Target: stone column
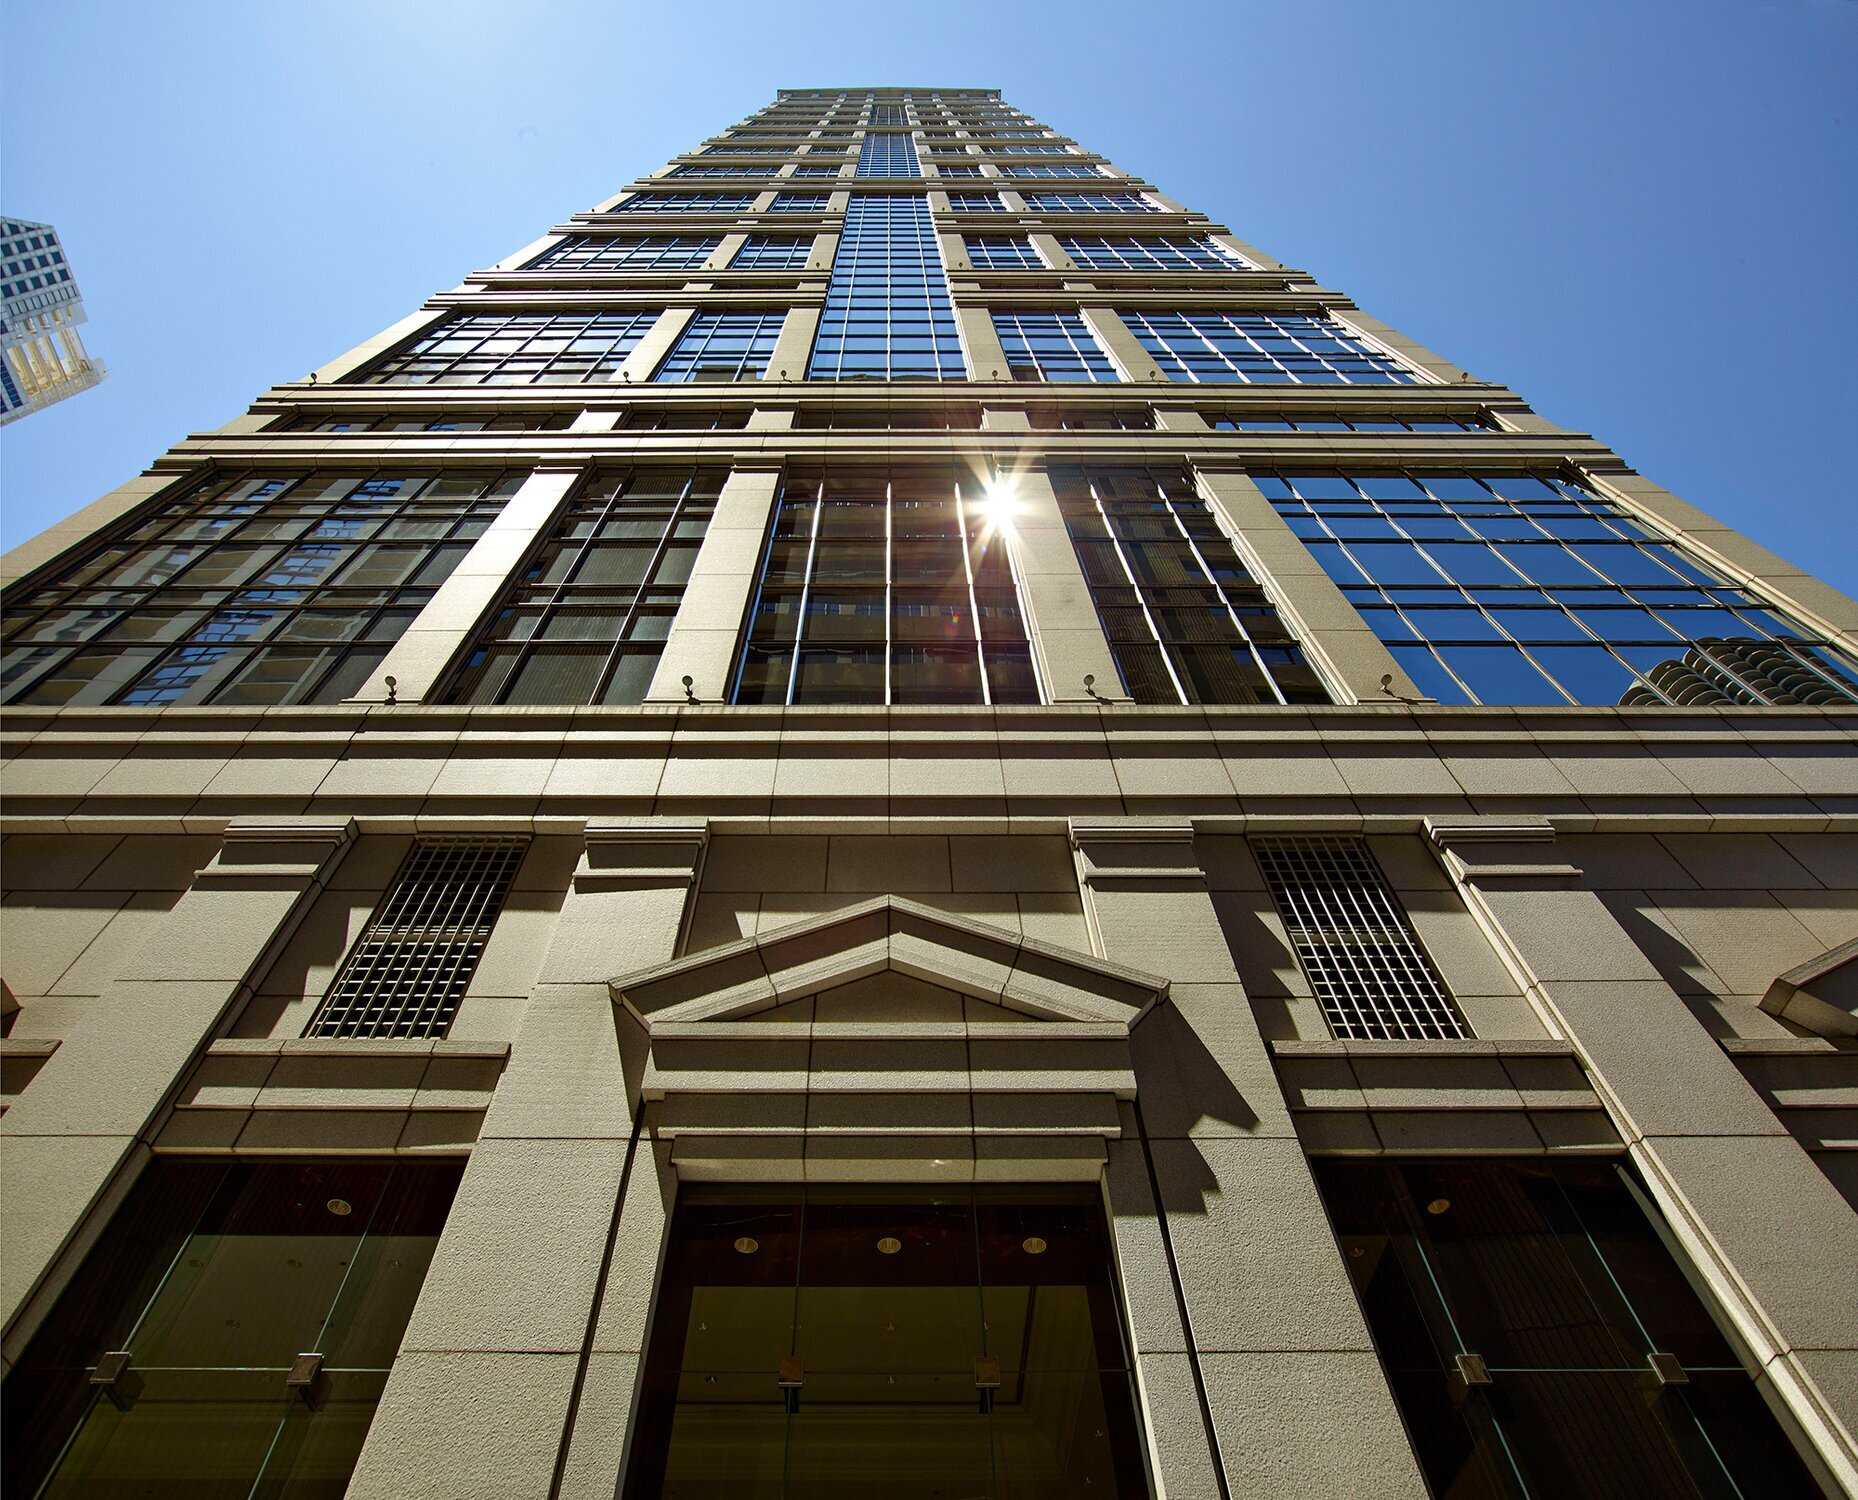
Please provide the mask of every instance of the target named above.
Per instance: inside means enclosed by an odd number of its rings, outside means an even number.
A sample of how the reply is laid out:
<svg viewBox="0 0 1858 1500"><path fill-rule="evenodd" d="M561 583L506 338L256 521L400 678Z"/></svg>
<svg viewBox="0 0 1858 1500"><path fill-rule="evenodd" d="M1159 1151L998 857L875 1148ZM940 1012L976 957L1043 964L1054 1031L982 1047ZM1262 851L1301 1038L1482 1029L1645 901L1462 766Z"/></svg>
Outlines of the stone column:
<svg viewBox="0 0 1858 1500"><path fill-rule="evenodd" d="M1768 1397L1793 1417L1840 1486L1858 1494L1858 1296L1849 1295L1858 1263L1858 1216L1751 1086L1557 846L1551 826L1538 820L1429 819L1429 832L1466 901L1545 1019L1571 1042L1679 1242L1725 1312Z"/></svg>
<svg viewBox="0 0 1858 1500"><path fill-rule="evenodd" d="M426 702L517 569L532 552L541 534L554 524L583 468L576 466L539 468L531 473L390 650L349 703L386 703L391 693L386 680L393 677L392 701L403 704Z"/></svg>
<svg viewBox="0 0 1858 1500"><path fill-rule="evenodd" d="M1145 385L1157 385L1166 383L1163 373L1124 322L1111 307L1082 307L1082 316L1100 345L1119 369L1126 382Z"/></svg>
<svg viewBox="0 0 1858 1500"><path fill-rule="evenodd" d="M1159 1231L1185 1316L1184 1348L1141 1347L1153 1334L1137 1329L1138 1360L1148 1398L1182 1365L1210 1419L1229 1496L1332 1494L1421 1497L1426 1490L1209 893L1188 820L1130 819L1072 820L1071 831L1093 939L1104 956L1170 980L1169 1000L1140 1021L1134 1032L1138 1120L1157 1192ZM1117 1238L1149 1232L1140 1213L1131 1224L1112 1195ZM1166 1335L1165 1318L1149 1325Z"/></svg>
<svg viewBox="0 0 1858 1500"><path fill-rule="evenodd" d="M961 342L969 367L969 378L983 382L1010 380L1006 356L993 323L990 309L983 305L962 304L956 307Z"/></svg>
<svg viewBox="0 0 1858 1500"><path fill-rule="evenodd" d="M650 381L653 373L697 313L693 306L667 307L622 364L619 373L621 383L641 384Z"/></svg>
<svg viewBox="0 0 1858 1500"><path fill-rule="evenodd" d="M353 838L354 824L345 817L257 817L232 819L219 852L71 1032L0 1122L0 1200L8 1205L9 1249L0 1266L0 1312L9 1364L20 1351L150 1156L149 1145L190 1065L241 1004L323 888L323 883Z"/></svg>
<svg viewBox="0 0 1858 1500"><path fill-rule="evenodd" d="M1245 563L1273 596L1286 621L1331 683L1343 691L1343 702L1390 701L1390 692L1408 701L1434 701L1424 695L1248 475L1235 468L1215 468L1205 459L1194 461L1198 481Z"/></svg>
<svg viewBox="0 0 1858 1500"><path fill-rule="evenodd" d="M635 1141L633 1088L639 1066L607 991L609 978L672 958L708 835L704 824L589 822L584 850L529 1003L349 1488L350 1500L417 1495L546 1496L560 1474L563 1494L614 1495L671 1191L660 1197L650 1144ZM617 1299L636 1309L637 1323L608 1323L603 1308Z"/></svg>
<svg viewBox="0 0 1858 1500"><path fill-rule="evenodd" d="M821 317L821 308L815 304L789 307L763 378L774 382L803 380Z"/></svg>
<svg viewBox="0 0 1858 1500"><path fill-rule="evenodd" d="M702 702L726 702L735 651L758 580L761 554L779 486L781 462L775 457L758 464L737 462L718 496L715 511L701 543L676 616L644 701L648 703L684 703L688 699L681 678L692 677L692 691Z"/></svg>
<svg viewBox="0 0 1858 1500"><path fill-rule="evenodd" d="M1017 500L1008 538L1028 616L1026 626L1049 702L1080 704L1103 700L1128 701L1048 475L1042 468L1027 468L1012 474ZM1085 676L1095 679L1087 688Z"/></svg>

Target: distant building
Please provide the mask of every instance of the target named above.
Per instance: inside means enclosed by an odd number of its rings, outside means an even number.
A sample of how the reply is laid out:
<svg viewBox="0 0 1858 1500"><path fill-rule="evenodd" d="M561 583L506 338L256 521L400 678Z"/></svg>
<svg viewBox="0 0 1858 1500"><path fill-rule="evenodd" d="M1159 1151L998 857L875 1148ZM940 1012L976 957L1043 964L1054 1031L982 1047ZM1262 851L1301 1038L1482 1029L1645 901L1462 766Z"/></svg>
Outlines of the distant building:
<svg viewBox="0 0 1858 1500"><path fill-rule="evenodd" d="M100 384L108 369L86 351L76 326L87 320L81 298L58 235L50 226L12 218L0 219L0 425Z"/></svg>

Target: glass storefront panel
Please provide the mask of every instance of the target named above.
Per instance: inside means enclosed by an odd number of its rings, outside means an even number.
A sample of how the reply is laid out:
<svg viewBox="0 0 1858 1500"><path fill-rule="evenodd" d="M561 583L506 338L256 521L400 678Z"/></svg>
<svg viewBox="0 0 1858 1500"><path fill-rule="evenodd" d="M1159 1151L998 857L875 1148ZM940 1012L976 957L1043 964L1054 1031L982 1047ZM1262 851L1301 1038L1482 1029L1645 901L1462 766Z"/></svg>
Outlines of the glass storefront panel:
<svg viewBox="0 0 1858 1500"><path fill-rule="evenodd" d="M1029 1189L924 1191L793 1190L748 1198L725 1193L690 1192L679 1203L655 1322L627 1494L636 1497L850 1497L881 1493L896 1500L965 1497L1145 1496L1150 1493L1101 1206L1090 1195Z"/></svg>
<svg viewBox="0 0 1858 1500"><path fill-rule="evenodd" d="M5 1383L6 1493L52 1497L267 1497L271 1500L335 1500L345 1492L463 1170L459 1164L364 1162L289 1164L158 1160L146 1170ZM294 1362L307 1353L323 1356L313 1382L301 1391L285 1384ZM108 1386L92 1383L101 1359L112 1352L128 1353L127 1368Z"/></svg>
<svg viewBox="0 0 1858 1500"><path fill-rule="evenodd" d="M1575 1494L1633 1500L1747 1500L1822 1494L1730 1345L1660 1238L1627 1165L1608 1161L1323 1161L1314 1162L1318 1181L1389 1380L1434 1493L1458 1500ZM1461 1356L1477 1356L1488 1379L1467 1379ZM1668 1356L1665 1377L1652 1365L1652 1355Z"/></svg>

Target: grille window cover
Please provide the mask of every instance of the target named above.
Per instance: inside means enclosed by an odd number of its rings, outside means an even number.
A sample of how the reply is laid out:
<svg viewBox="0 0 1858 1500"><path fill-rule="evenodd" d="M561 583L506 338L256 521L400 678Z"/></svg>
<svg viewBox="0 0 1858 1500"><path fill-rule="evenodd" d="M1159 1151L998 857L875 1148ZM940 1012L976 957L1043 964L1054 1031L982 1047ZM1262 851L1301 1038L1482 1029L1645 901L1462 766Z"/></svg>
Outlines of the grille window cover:
<svg viewBox="0 0 1858 1500"><path fill-rule="evenodd" d="M381 909L361 935L304 1035L315 1037L384 1038L443 1038L472 978L526 848L526 840L512 837L495 839L423 840L416 844L396 876Z"/></svg>
<svg viewBox="0 0 1858 1500"><path fill-rule="evenodd" d="M1471 1038L1472 1034L1392 892L1365 847L1357 840L1339 837L1258 839L1251 844L1297 956L1334 1035L1341 1039L1403 1040Z"/></svg>

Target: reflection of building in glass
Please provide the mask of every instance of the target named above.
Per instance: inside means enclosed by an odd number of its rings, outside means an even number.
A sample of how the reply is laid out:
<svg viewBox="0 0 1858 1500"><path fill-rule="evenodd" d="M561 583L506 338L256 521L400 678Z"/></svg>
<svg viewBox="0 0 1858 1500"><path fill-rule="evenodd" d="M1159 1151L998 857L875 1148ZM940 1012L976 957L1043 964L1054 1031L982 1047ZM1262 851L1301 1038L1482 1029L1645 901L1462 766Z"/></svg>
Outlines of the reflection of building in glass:
<svg viewBox="0 0 1858 1500"><path fill-rule="evenodd" d="M0 1330L7 1495L433 1495L805 1500L1858 1495L1858 1050L1857 607L1529 409L987 89L791 90L135 478L4 559L0 1022Z"/></svg>

